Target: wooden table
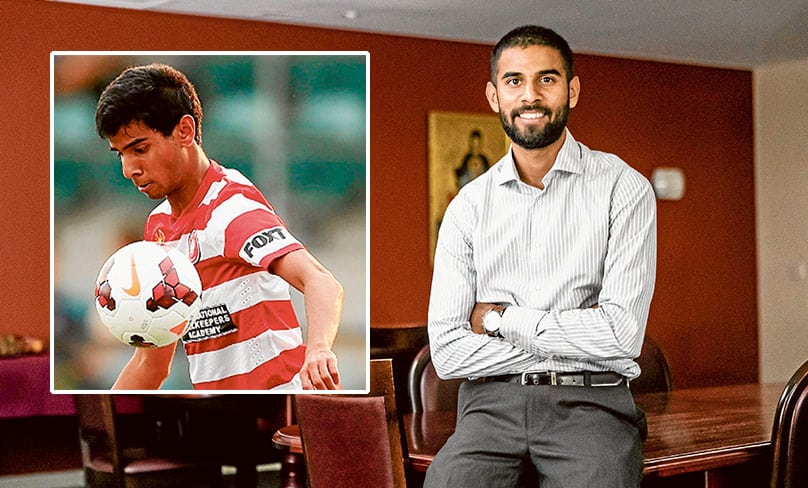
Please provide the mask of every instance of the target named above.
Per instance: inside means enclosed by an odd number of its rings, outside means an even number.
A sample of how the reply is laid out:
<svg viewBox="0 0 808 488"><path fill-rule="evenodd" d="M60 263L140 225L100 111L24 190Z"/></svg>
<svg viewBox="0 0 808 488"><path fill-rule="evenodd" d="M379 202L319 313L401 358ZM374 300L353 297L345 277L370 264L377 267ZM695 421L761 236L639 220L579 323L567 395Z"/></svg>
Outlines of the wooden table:
<svg viewBox="0 0 808 488"><path fill-rule="evenodd" d="M768 460L774 414L784 384L739 385L676 390L666 393L638 395L635 401L647 412L649 435L644 447L645 465L644 470L645 478L660 478L693 473L700 480L699 485L710 487L731 486L731 482L727 480L726 468L744 464L755 464L765 470ZM425 472L437 452L454 430L456 412L425 412L416 414L406 414L402 418L406 431L410 461L414 469Z"/></svg>
<svg viewBox="0 0 808 488"><path fill-rule="evenodd" d="M775 411L784 383L742 385L673 391L667 394L654 394L639 396L637 402L648 414L649 434L645 447L645 464L644 473L666 476L695 471L709 471L768 457Z"/></svg>

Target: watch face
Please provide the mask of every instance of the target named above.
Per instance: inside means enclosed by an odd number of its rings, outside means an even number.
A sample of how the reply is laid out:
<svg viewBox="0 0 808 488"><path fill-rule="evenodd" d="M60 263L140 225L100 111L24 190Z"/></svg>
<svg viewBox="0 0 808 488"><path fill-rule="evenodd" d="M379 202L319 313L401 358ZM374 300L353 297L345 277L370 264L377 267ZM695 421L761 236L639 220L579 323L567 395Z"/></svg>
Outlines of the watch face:
<svg viewBox="0 0 808 488"><path fill-rule="evenodd" d="M483 327L487 333L498 333L500 326L500 321L501 317L497 311L492 309L484 314L483 319Z"/></svg>

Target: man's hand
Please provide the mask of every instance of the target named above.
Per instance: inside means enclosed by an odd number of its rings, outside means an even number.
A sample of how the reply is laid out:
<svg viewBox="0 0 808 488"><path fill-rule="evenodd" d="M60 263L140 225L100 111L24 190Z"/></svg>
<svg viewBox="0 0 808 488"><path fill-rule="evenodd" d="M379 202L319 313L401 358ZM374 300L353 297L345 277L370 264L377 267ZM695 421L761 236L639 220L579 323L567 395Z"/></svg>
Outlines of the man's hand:
<svg viewBox="0 0 808 488"><path fill-rule="evenodd" d="M501 309L500 305L493 303L476 303L469 319L472 332L479 334L485 334L485 331L483 327L483 315L493 308Z"/></svg>
<svg viewBox="0 0 808 488"><path fill-rule="evenodd" d="M314 347L308 346L306 352L305 360L300 372L300 376L303 389L308 390L338 390L342 389L337 363L337 357L328 347Z"/></svg>

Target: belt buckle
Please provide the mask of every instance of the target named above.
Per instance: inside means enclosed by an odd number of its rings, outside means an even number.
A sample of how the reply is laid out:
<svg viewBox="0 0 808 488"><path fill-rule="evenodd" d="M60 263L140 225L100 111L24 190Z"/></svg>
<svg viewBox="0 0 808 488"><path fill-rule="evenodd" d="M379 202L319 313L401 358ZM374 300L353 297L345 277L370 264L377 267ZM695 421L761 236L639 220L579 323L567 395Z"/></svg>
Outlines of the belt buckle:
<svg viewBox="0 0 808 488"><path fill-rule="evenodd" d="M527 377L528 375L549 374L550 378L550 382L549 384L554 386L559 384L557 374L554 370L546 373L536 372L525 372L521 373L521 377L520 384L524 386L524 385L528 385Z"/></svg>

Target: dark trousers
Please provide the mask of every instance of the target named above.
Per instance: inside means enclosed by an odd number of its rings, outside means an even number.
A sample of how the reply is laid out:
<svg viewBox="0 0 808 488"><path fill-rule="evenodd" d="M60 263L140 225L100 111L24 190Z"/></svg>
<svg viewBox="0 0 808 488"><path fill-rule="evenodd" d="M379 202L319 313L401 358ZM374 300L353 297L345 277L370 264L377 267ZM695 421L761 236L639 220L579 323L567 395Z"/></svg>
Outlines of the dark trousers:
<svg viewBox="0 0 808 488"><path fill-rule="evenodd" d="M469 381L461 385L458 401L458 416L456 430L435 458L426 475L425 488L450 488L467 486L504 487L538 486L542 488L624 488L639 487L642 476L643 458L642 449L647 430L644 412L636 406L630 391L625 385L611 387L531 386L498 382L485 383Z"/></svg>

